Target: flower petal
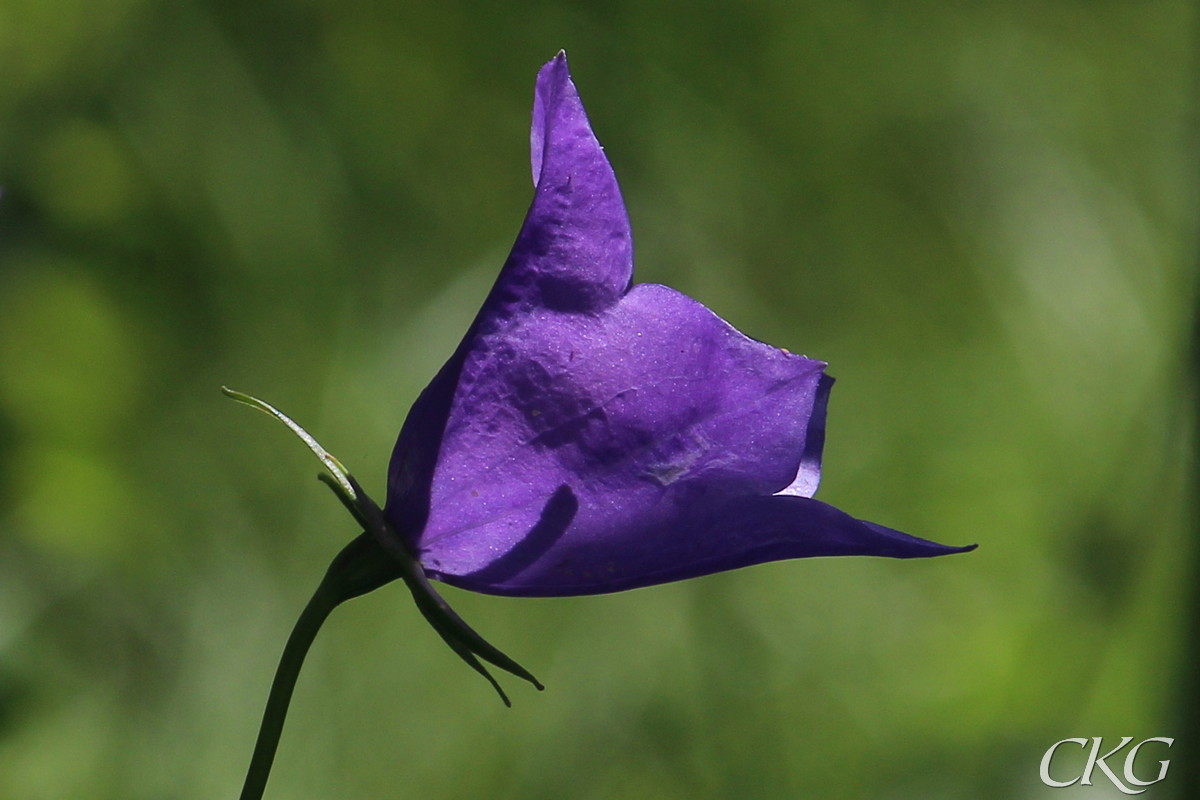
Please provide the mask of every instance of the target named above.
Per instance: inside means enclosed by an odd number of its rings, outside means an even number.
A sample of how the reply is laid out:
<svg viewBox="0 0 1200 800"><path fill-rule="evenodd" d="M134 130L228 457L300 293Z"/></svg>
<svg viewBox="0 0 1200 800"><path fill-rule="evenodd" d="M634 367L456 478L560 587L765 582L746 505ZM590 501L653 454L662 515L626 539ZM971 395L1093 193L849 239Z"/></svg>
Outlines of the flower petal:
<svg viewBox="0 0 1200 800"><path fill-rule="evenodd" d="M565 54L561 53L541 69L537 78L531 134L531 163L534 171L535 197L512 251L484 311L499 313L512 310L498 307L510 304L546 307L566 311L593 311L612 305L629 287L633 273L632 240L626 210L612 169L591 128L581 100L570 77Z"/></svg>
<svg viewBox="0 0 1200 800"><path fill-rule="evenodd" d="M568 69L565 53L561 52L538 72L531 132L531 159L535 182L535 196L513 249L487 299L457 350L414 404L399 436L389 468L387 515L400 531L420 531L428 514L429 490L461 370L481 338L503 334L524 313L536 308L582 313L600 312L618 301L632 281L632 240L628 219L614 173L592 130Z"/></svg>
<svg viewBox="0 0 1200 800"><path fill-rule="evenodd" d="M439 580L478 592L518 596L563 596L607 593L687 579L776 560L832 556L878 556L896 558L930 557L974 550L975 546L951 547L928 541L873 523L861 521L829 505L805 496L740 496L714 506L707 504L681 510L668 525L650 518L622 533L620 550L611 549L607 536L597 536L568 550L557 545L547 550L553 557L543 557L527 565L505 557L473 573L451 575L430 571Z"/></svg>

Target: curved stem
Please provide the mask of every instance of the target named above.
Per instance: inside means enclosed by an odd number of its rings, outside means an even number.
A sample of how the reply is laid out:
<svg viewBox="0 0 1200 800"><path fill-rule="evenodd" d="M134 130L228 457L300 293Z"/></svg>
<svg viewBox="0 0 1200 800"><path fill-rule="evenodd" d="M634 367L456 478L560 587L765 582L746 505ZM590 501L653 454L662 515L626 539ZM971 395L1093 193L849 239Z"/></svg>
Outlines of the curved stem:
<svg viewBox="0 0 1200 800"><path fill-rule="evenodd" d="M305 657L318 631L332 610L340 603L340 599L332 595L323 581L302 612L287 641L275 674L253 753L239 800L261 800L276 752L294 687Z"/></svg>
<svg viewBox="0 0 1200 800"><path fill-rule="evenodd" d="M240 798L244 800L261 800L278 745L290 701L302 664L317 633L333 609L345 601L369 592L401 576L400 566L378 546L371 535L363 533L353 540L334 558L317 589L301 614L288 639L275 674L252 757Z"/></svg>

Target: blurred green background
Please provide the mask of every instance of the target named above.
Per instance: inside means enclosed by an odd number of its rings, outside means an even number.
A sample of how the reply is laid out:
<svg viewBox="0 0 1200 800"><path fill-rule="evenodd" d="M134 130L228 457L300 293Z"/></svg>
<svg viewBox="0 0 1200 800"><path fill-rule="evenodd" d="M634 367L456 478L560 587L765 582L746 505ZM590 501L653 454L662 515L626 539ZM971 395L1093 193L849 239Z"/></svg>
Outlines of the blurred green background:
<svg viewBox="0 0 1200 800"><path fill-rule="evenodd" d="M828 361L835 377L822 498L863 517L978 552L925 562L850 559L778 563L679 584L596 598L518 601L446 591L459 613L549 685L540 696L510 679L511 711L438 640L396 585L336 611L303 672L267 798L1060 798L1037 779L1041 754L1063 737L1180 736L1195 520L1190 494L1193 392L1185 365L1196 281L1195 7L1187 2L648 3L145 0L0 0L0 798L231 798L237 794L282 641L329 559L357 530L315 475L318 464L278 426L221 397L223 383L275 402L308 428L382 500L386 461L409 404L456 344L501 264L531 197L527 147L533 76L562 47L623 186L638 247L638 277L687 291L752 336ZM1096 785L1064 796L1120 797L1098 772ZM1184 797L1171 776L1143 796Z"/></svg>

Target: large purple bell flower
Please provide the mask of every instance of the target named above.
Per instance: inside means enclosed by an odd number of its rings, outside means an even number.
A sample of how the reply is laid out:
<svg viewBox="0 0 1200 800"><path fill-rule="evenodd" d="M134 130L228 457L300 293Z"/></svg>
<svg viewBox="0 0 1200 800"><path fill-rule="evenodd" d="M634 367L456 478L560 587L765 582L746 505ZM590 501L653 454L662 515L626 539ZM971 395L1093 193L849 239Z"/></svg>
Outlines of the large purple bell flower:
<svg viewBox="0 0 1200 800"><path fill-rule="evenodd" d="M531 134L534 199L511 253L481 310L454 354L415 403L401 431L391 461L385 515L402 542L384 545L412 551L431 578L474 591L510 595L562 596L610 592L684 579L778 559L847 555L926 557L961 551L854 518L813 498L820 475L826 404L833 380L824 374L825 364L746 337L694 299L659 284L632 284L633 248L627 213L612 169L592 130L562 52L538 74Z"/></svg>
<svg viewBox="0 0 1200 800"><path fill-rule="evenodd" d="M416 401L401 430L390 463L385 507L380 510L338 461L285 415L260 400L225 390L287 423L327 465L326 481L365 530L337 556L293 632L276 675L241 800L259 798L263 792L296 677L308 647L329 612L343 601L400 578L407 584L421 612L456 653L507 698L481 659L542 687L531 674L476 634L433 589L430 578L476 592L526 596L566 596L622 591L781 559L854 555L912 558L962 552L972 547L948 547L851 516L812 497L819 483L830 379L822 363L746 337L697 301L662 285L632 283L633 250L628 218L613 170L595 136L561 52L538 73L530 141L535 196L508 260L460 345Z"/></svg>

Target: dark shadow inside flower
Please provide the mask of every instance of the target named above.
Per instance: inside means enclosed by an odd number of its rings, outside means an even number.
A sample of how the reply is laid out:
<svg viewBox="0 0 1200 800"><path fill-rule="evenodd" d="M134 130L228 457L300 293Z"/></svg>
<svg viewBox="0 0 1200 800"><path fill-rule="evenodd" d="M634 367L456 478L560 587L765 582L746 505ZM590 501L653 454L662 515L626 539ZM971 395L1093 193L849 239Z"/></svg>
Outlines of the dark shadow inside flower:
<svg viewBox="0 0 1200 800"><path fill-rule="evenodd" d="M470 580L477 580L489 583L503 583L516 576L536 562L556 544L574 520L579 508L579 501L570 486L562 484L551 495L544 506L537 522L515 546L490 564L466 576Z"/></svg>

